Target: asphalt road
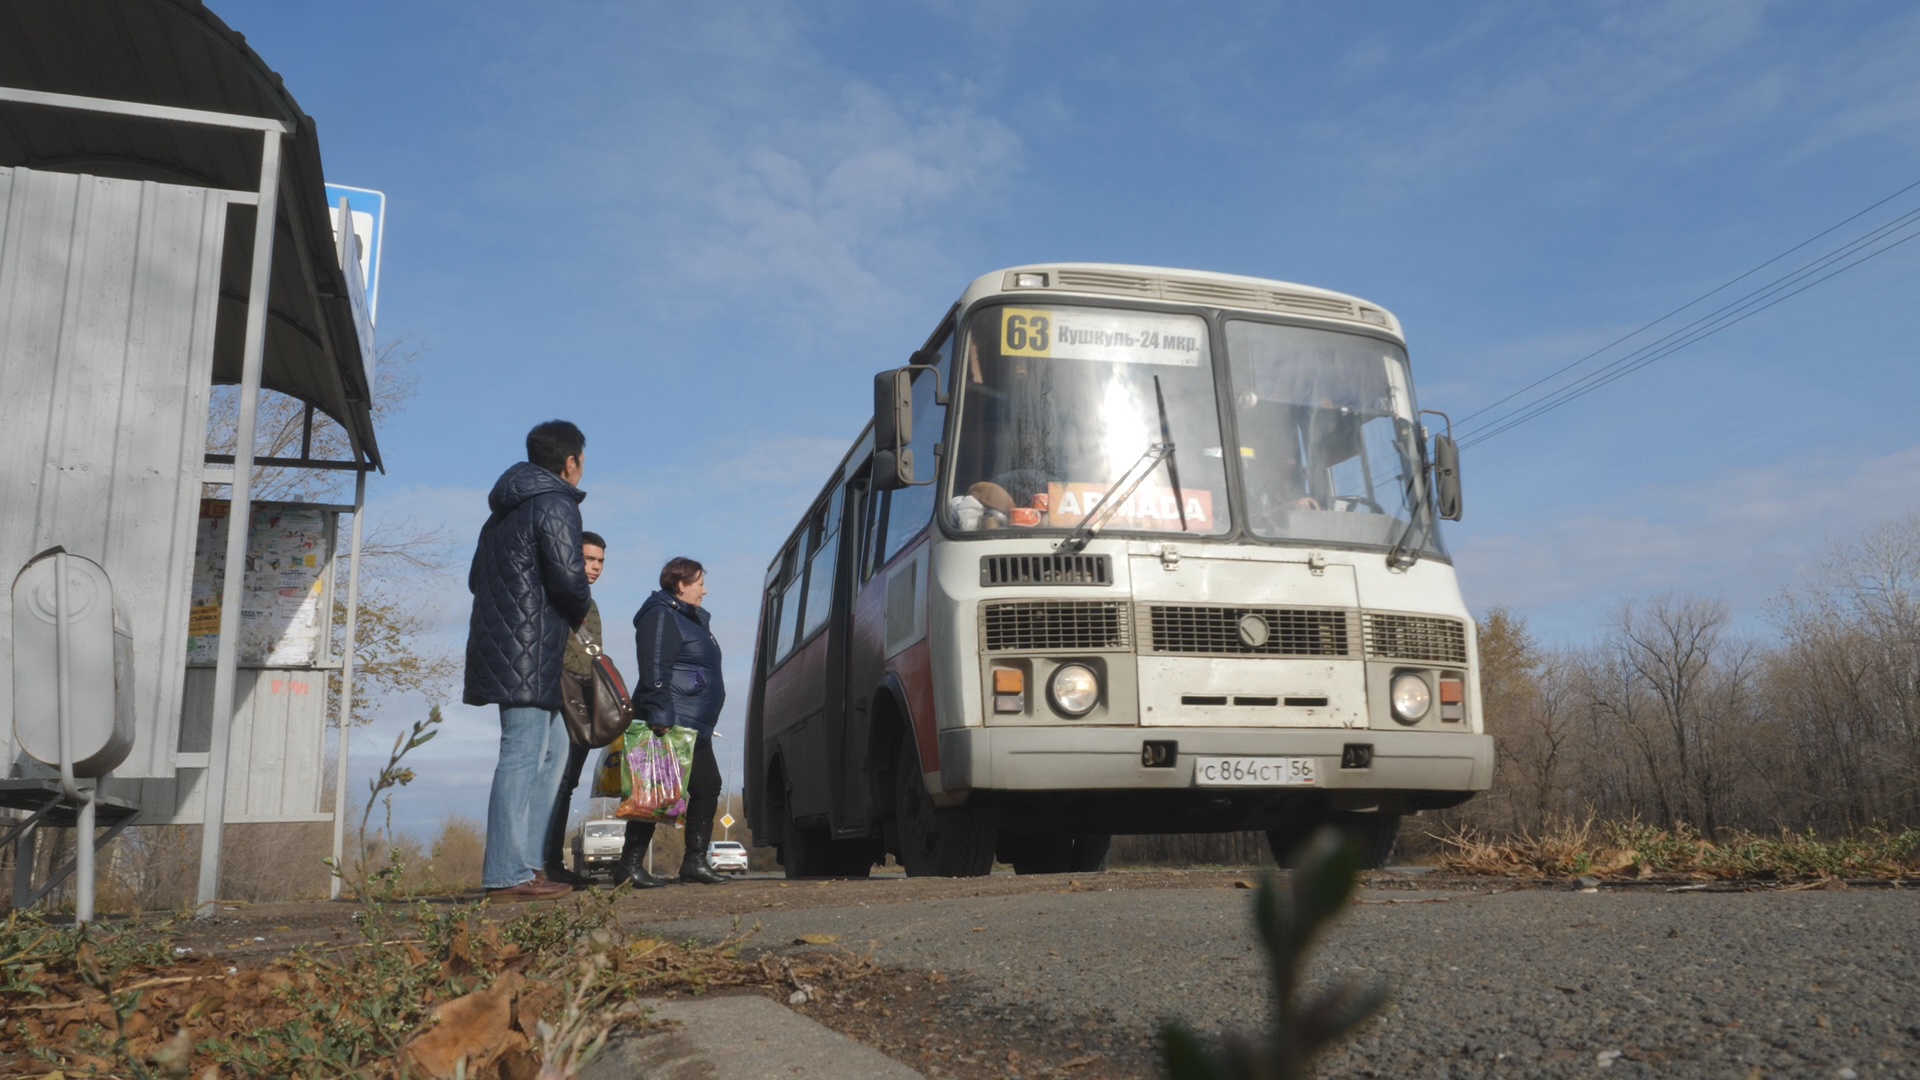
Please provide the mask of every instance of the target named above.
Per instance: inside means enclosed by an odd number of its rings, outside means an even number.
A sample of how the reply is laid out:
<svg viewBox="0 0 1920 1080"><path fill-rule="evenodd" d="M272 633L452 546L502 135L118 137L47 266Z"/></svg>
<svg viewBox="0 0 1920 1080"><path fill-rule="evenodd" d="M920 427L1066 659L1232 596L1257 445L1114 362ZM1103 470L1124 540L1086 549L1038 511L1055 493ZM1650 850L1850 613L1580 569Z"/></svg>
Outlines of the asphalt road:
<svg viewBox="0 0 1920 1080"><path fill-rule="evenodd" d="M1385 979L1395 996L1380 1019L1320 1062L1323 1076L1720 1076L1920 1076L1920 889L1855 887L1831 891L1668 892L1660 888L1520 888L1498 883L1447 883L1388 874L1377 877L1315 951L1312 979ZM998 1075L985 1067L956 1066L973 1038L989 1044L1007 1074L1017 1071L1022 1038L1058 1040L1068 1031L1098 1059L1070 1075L1152 1076L1154 1030L1169 1017L1208 1034L1260 1026L1267 1010L1266 973L1251 926L1246 874L1121 875L977 881L743 882L723 888L662 890L678 902L652 909L644 896L627 915L674 936L716 939L756 927L761 948L798 949L797 938L825 935L891 969L938 979L941 991L901 1020L926 1031L915 1066L932 1075Z"/></svg>

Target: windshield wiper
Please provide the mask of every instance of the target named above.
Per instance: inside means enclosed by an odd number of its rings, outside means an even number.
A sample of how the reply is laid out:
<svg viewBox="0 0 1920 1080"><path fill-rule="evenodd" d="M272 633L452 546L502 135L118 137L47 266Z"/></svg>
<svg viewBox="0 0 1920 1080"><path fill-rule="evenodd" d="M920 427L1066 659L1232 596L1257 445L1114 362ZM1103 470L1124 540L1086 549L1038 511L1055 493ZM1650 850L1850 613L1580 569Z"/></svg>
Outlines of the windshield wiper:
<svg viewBox="0 0 1920 1080"><path fill-rule="evenodd" d="M1156 396L1161 426L1162 441L1148 446L1139 459L1122 475L1120 483L1103 498L1097 510L1083 519L1055 548L1056 553L1075 554L1083 550L1099 531L1162 461L1167 461L1183 531L1188 528L1184 512L1184 501L1174 462L1175 447L1170 435L1170 430L1157 375L1155 379Z"/></svg>
<svg viewBox="0 0 1920 1080"><path fill-rule="evenodd" d="M1184 497L1178 474L1174 449L1175 445L1170 432L1170 425L1159 378L1156 374L1153 379L1155 388L1157 409L1163 444L1166 448L1165 462L1176 501L1176 507L1183 532L1188 530L1188 525L1184 511Z"/></svg>
<svg viewBox="0 0 1920 1080"><path fill-rule="evenodd" d="M1423 522L1430 524L1433 511L1429 497L1430 493L1423 482L1428 470L1423 439L1416 443L1416 459L1419 464L1417 473L1407 478L1406 498L1411 509L1409 522L1390 551L1387 559L1389 567L1398 570L1408 569L1419 561L1420 551L1427 538ZM1415 544L1416 529L1420 540Z"/></svg>

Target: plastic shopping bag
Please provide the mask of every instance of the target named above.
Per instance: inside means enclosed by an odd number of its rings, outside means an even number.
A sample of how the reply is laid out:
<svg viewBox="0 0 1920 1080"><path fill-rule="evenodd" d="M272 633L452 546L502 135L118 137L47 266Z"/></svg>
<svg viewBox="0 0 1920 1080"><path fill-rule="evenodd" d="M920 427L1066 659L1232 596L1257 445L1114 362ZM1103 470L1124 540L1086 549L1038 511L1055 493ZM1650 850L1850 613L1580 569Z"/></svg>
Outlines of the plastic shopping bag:
<svg viewBox="0 0 1920 1080"><path fill-rule="evenodd" d="M626 756L631 792L614 812L617 818L638 820L673 821L685 815L687 802L686 785L697 733L689 729L674 727L658 737L650 732L642 739L628 735Z"/></svg>
<svg viewBox="0 0 1920 1080"><path fill-rule="evenodd" d="M626 737L617 739L604 750L594 773L591 791L591 797L623 799L631 794L631 781L625 759Z"/></svg>

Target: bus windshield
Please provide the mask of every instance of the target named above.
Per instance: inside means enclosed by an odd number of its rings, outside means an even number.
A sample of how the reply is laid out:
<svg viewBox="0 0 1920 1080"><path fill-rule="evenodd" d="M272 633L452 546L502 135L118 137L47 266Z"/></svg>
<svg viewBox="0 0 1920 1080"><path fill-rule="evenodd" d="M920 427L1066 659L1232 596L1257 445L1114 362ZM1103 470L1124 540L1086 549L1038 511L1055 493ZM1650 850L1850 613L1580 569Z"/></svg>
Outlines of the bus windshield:
<svg viewBox="0 0 1920 1080"><path fill-rule="evenodd" d="M1229 320L1226 335L1250 532L1269 539L1384 546L1405 542L1432 553L1441 551L1425 502L1418 430L1404 352L1396 345L1373 338L1303 327ZM1408 530L1417 512L1421 528Z"/></svg>
<svg viewBox="0 0 1920 1080"><path fill-rule="evenodd" d="M1099 510L1102 500L1151 447L1162 442L1161 404L1175 450L1105 520L1106 530L1218 536L1230 527L1211 349L1206 321L1197 316L1107 308L1035 305L985 307L971 318L960 379L961 410L954 454L953 485L944 504L950 525L962 531L1002 528L1074 528Z"/></svg>

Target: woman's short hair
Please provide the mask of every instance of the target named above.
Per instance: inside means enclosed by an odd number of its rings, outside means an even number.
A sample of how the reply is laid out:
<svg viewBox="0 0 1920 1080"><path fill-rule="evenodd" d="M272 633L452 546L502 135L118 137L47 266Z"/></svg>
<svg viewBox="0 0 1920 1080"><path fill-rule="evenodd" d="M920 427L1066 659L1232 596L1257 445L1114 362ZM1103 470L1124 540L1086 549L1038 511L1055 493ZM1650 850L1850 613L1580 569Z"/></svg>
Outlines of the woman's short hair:
<svg viewBox="0 0 1920 1080"><path fill-rule="evenodd" d="M704 567L698 561L685 557L676 557L669 560L662 569L659 580L662 589L672 595L677 596L681 588L699 578L704 572Z"/></svg>

